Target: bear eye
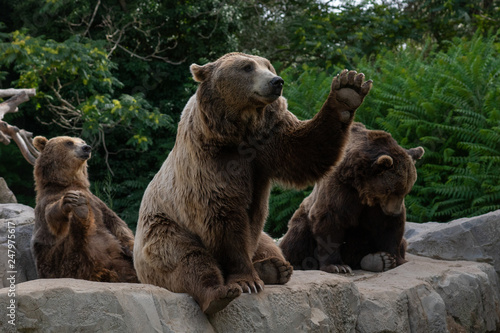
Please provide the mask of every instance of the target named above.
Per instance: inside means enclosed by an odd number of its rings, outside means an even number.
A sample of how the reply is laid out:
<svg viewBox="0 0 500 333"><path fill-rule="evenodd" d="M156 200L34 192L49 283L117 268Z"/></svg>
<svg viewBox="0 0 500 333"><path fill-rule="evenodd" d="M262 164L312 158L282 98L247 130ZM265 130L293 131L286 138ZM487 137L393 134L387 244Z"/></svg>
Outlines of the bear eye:
<svg viewBox="0 0 500 333"><path fill-rule="evenodd" d="M65 144L69 147L73 146L75 144L71 141L66 141Z"/></svg>
<svg viewBox="0 0 500 333"><path fill-rule="evenodd" d="M245 66L244 65L243 70L246 72L251 72L253 70L253 66L250 64Z"/></svg>

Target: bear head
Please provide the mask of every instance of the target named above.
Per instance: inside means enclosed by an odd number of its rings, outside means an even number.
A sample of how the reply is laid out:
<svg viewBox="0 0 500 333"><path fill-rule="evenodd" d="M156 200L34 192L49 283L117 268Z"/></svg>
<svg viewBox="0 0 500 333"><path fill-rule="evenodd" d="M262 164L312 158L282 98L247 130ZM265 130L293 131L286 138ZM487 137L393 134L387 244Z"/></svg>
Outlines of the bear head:
<svg viewBox="0 0 500 333"><path fill-rule="evenodd" d="M358 193L362 204L373 206L379 205L385 215L396 216L404 212L404 198L411 190L417 178L417 172L414 163L423 156L425 150L421 147L405 149L396 142L388 132L377 130L367 130L362 124L354 123L351 129L351 136L342 161L337 170L341 182L352 185Z"/></svg>
<svg viewBox="0 0 500 333"><path fill-rule="evenodd" d="M230 53L223 56L214 62L208 63L202 66L193 64L189 67L195 81L200 82L198 98L204 98L212 104L216 104L218 110L228 109L233 112L255 111L257 109L261 109L277 100L281 95L284 82L282 78L277 75L275 70L271 64L267 59L261 57L239 53ZM222 108L220 104L225 104Z"/></svg>
<svg viewBox="0 0 500 333"><path fill-rule="evenodd" d="M33 144L40 154L36 161L34 171L35 180L37 189L40 189L50 184L66 186L73 184L88 187L87 161L91 156L91 146L87 145L82 139L64 136L56 137L49 140L42 136L38 136L33 139Z"/></svg>

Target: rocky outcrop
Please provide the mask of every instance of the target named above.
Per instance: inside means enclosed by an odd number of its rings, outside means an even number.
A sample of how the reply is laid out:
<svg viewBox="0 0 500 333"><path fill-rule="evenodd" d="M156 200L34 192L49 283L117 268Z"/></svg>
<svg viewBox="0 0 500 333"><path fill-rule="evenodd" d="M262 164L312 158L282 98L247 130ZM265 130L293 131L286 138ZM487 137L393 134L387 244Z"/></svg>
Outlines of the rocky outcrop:
<svg viewBox="0 0 500 333"><path fill-rule="evenodd" d="M16 204L0 205L0 275L4 288L0 290L0 332L247 332L481 332L500 331L500 287L498 275L499 229L500 211L471 219L464 219L444 224L431 223L421 224L408 223L406 232L410 251L431 257L448 259L453 261L438 260L409 254L407 263L385 273L373 273L358 271L349 276L330 274L318 271L295 272L290 282L283 286L268 286L259 294L245 294L235 300L224 310L208 317L203 314L194 300L186 294L176 294L162 288L141 284L101 283L71 279L52 279L23 282L37 277L29 246L34 220L33 208ZM15 279L11 277L8 259L8 236L15 233L16 248ZM473 261L460 261L454 259L465 259Z"/></svg>
<svg viewBox="0 0 500 333"><path fill-rule="evenodd" d="M464 261L446 262L410 255L409 262L393 270L382 273L370 273L356 270L353 276L344 276L315 271L295 272L290 282L283 286L268 286L259 294L245 294L236 299L224 310L211 316L205 316L191 297L185 294L174 294L162 288L149 285L101 283L70 279L28 281L15 286L15 296L9 296L9 288L0 289L0 332L8 332L14 329L27 332L219 332L463 332L484 332L500 330L500 302L498 277L491 265ZM14 313L15 325L11 325L8 306L13 298L17 307Z"/></svg>
<svg viewBox="0 0 500 333"><path fill-rule="evenodd" d="M17 200L14 194L8 187L6 182L4 178L0 177L0 204L7 203L17 203Z"/></svg>
<svg viewBox="0 0 500 333"><path fill-rule="evenodd" d="M30 242L34 224L34 211L31 207L20 204L0 204L0 287L5 287L10 285L9 277L15 276L16 283L32 280L37 278L37 274L33 257L30 250Z"/></svg>
<svg viewBox="0 0 500 333"><path fill-rule="evenodd" d="M445 223L440 223L432 222L419 224L415 223L407 223L406 228L405 237L408 242L408 252L419 255L437 259L452 260L465 260L488 263L494 266L496 271L500 275L500 209L480 216L469 218L464 218Z"/></svg>

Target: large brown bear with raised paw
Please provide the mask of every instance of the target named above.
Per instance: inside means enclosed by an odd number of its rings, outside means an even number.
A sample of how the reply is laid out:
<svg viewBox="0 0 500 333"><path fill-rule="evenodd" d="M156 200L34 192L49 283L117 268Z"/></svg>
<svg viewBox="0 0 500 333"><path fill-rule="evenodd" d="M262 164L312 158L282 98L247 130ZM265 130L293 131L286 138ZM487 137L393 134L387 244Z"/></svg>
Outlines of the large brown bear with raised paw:
<svg viewBox="0 0 500 333"><path fill-rule="evenodd" d="M65 137L56 137L48 140L42 136L34 137L33 144L41 153L35 164L34 175L37 194L35 212L35 225L31 242L32 252L34 256L39 278L74 278L106 282L138 282L133 263L133 248L134 242L133 233L121 219L98 198L90 192L87 170L87 161L91 155L91 147L79 138Z"/></svg>
<svg viewBox="0 0 500 333"><path fill-rule="evenodd" d="M371 88L371 81L364 82L364 75L345 71L334 78L329 96L323 107L311 121L300 121L288 111L286 101L281 95L284 82L267 59L240 53L231 53L203 66L193 64L190 68L194 79L200 83L195 95L191 97L184 109L179 123L175 146L145 192L140 209L134 252L134 262L140 281L164 287L174 292L189 293L207 315L218 311L243 292L248 293L259 292L267 284L284 284L290 279L292 268L271 238L262 232L267 213L270 190L273 181L299 186L313 183L325 174L341 155L355 111Z"/></svg>
<svg viewBox="0 0 500 333"><path fill-rule="evenodd" d="M405 262L406 242L403 237L406 218L404 199L412 188L417 176L415 161L423 156L425 150L421 147L407 150L398 145L389 133L377 130L368 130L361 123L355 123L351 128L351 133L343 159L326 177L317 182L311 194L302 203L289 222L289 229L279 245L285 256L296 269L319 269L327 272L346 273L357 268L378 272L387 270Z"/></svg>

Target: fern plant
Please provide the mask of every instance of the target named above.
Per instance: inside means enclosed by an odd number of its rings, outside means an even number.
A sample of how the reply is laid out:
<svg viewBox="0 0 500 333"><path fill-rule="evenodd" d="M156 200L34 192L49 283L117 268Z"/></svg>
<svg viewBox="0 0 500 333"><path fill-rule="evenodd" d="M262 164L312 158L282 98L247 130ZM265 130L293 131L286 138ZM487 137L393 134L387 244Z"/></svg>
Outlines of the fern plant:
<svg viewBox="0 0 500 333"><path fill-rule="evenodd" d="M426 151L423 160L417 164L419 177L413 190L407 198L408 219L415 221L447 221L454 218L477 215L500 208L500 130L500 85L499 81L500 67L499 47L496 36L486 37L477 34L469 40L455 39L449 43L447 50L437 51L428 44L424 47L410 46L397 53L388 52L370 61L365 59L359 67L365 67L375 80L374 89L365 101L373 109L377 109L379 115L369 126L389 131L402 146L412 147L422 145ZM363 109L359 111L360 118L368 118Z"/></svg>

